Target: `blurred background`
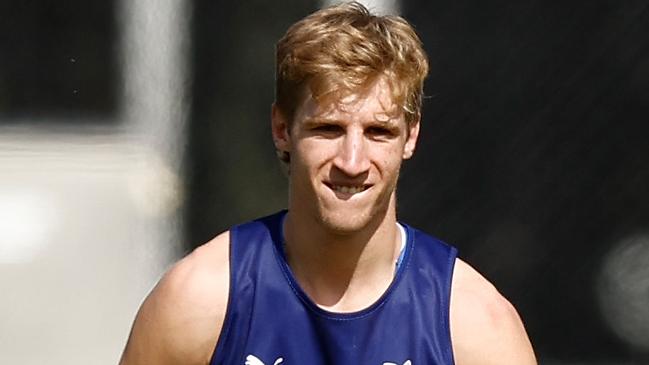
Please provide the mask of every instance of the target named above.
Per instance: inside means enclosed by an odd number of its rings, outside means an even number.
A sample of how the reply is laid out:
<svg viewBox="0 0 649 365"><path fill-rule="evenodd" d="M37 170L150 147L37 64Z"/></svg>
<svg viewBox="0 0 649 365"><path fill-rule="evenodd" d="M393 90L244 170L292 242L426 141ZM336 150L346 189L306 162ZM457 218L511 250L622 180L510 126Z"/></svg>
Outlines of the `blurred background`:
<svg viewBox="0 0 649 365"><path fill-rule="evenodd" d="M231 225L285 208L286 183L274 153L268 126L273 93L274 44L290 24L329 1L303 0L227 2L200 0L25 0L21 2L0 0L0 364L117 364L138 305L172 262ZM560 2L387 0L364 2L380 12L401 14L415 25L430 56L432 72L427 80L421 139L415 157L404 165L399 192L399 218L460 248L460 255L485 275L518 307L542 365L649 364L649 5L642 0Z"/></svg>

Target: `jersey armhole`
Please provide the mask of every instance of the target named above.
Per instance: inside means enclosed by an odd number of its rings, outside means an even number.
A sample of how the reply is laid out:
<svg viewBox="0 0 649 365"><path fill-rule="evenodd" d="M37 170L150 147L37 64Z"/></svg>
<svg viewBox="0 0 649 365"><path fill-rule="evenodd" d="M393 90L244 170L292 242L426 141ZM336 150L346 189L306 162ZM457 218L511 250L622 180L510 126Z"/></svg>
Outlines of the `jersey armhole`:
<svg viewBox="0 0 649 365"><path fill-rule="evenodd" d="M229 268L228 270L230 275L229 279L228 298L222 326L209 363L211 365L222 364L224 360L224 347L230 332L231 326L231 309L233 306L233 302L235 299L233 294L236 283L235 271L233 265L233 260L234 242L236 242L237 228L236 226L229 231L229 239L228 246L229 244L228 263Z"/></svg>
<svg viewBox="0 0 649 365"><path fill-rule="evenodd" d="M450 314L450 302L452 291L452 287L455 265L457 257L457 250L454 246L449 246L450 250L447 265L448 279L448 283L447 285L448 289L445 298L446 302L442 307L443 309L442 318L444 322L445 331L450 345L448 348L448 352L447 356L450 361L450 364L455 365L454 356L453 343L451 335L450 322L451 321Z"/></svg>

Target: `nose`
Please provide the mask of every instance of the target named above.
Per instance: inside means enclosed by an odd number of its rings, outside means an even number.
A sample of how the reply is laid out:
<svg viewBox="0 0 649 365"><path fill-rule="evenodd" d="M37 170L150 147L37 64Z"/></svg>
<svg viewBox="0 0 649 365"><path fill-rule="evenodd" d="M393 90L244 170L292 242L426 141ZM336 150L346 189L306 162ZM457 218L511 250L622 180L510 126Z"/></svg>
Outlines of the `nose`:
<svg viewBox="0 0 649 365"><path fill-rule="evenodd" d="M340 144L335 158L333 162L335 167L347 175L352 177L360 175L368 171L370 166L370 162L367 153L367 148L362 131L348 131L340 141Z"/></svg>

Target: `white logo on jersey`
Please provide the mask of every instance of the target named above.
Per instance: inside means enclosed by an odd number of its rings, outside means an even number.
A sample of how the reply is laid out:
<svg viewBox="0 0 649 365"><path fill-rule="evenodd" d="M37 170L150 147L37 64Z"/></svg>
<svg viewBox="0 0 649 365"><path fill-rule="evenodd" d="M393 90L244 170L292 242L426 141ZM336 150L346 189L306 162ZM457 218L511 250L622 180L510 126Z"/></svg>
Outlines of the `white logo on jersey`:
<svg viewBox="0 0 649 365"><path fill-rule="evenodd" d="M260 359L253 355L247 355L245 365L265 365ZM274 365L278 365L282 363L284 358L280 357L272 364Z"/></svg>
<svg viewBox="0 0 649 365"><path fill-rule="evenodd" d="M246 357L246 361L244 365L266 365L260 359L253 355L249 355ZM283 357L279 357L281 358L276 359L273 365L278 365L284 362ZM385 362L381 365L399 365L399 364L391 362ZM408 360L403 363L403 365L412 365L412 361Z"/></svg>

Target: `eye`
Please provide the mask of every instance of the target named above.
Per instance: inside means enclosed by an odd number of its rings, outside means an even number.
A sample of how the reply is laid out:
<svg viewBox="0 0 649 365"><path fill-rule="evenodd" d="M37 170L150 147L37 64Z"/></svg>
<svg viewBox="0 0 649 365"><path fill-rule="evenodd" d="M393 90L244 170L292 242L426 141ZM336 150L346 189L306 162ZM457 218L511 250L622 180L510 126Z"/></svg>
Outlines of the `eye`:
<svg viewBox="0 0 649 365"><path fill-rule="evenodd" d="M372 126L368 128L367 128L365 132L368 136L376 138L390 138L394 137L398 135L398 131L387 127L379 126Z"/></svg>
<svg viewBox="0 0 649 365"><path fill-rule="evenodd" d="M341 126L334 124L320 124L312 127L310 130L316 134L328 136L336 135L341 134L343 130Z"/></svg>
<svg viewBox="0 0 649 365"><path fill-rule="evenodd" d="M336 132L340 130L340 127L336 125L322 125L315 127L314 130L324 132Z"/></svg>

